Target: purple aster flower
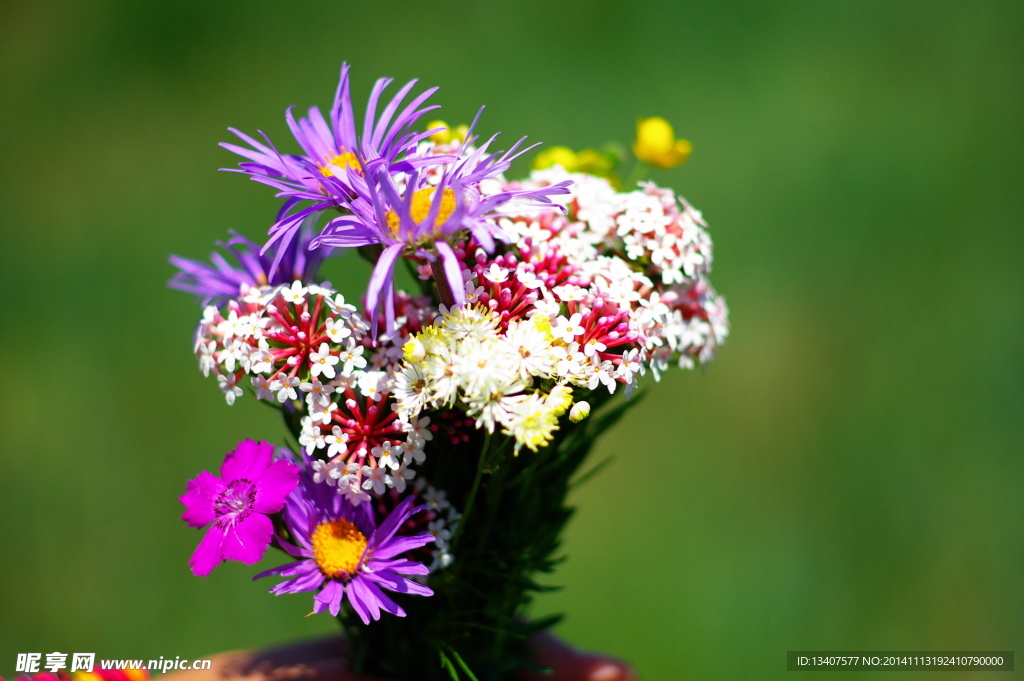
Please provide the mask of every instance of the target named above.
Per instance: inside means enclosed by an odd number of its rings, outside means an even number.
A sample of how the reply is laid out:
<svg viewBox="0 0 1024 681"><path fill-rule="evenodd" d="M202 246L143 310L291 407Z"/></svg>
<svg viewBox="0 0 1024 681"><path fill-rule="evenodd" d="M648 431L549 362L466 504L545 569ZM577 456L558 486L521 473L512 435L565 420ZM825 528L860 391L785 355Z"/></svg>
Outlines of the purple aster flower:
<svg viewBox="0 0 1024 681"><path fill-rule="evenodd" d="M421 106L438 88L430 88L402 107L403 101L418 81L413 80L402 87L377 116L377 106L383 92L393 80L386 78L378 80L369 98L361 136L357 135L349 91L348 65L344 64L328 122L317 107L309 108L308 117L296 120L290 107L286 113L287 124L304 152L299 155L282 155L262 132L266 145L235 129L229 129L251 148L225 143L220 145L250 161L239 163L239 170L225 169L250 175L252 179L277 189L278 196L286 199L270 231L271 237L264 250L277 242L285 245L294 237L297 227L307 216L341 206L352 197L366 192L364 170L370 165L381 165L396 173L429 163L434 159L402 159L403 155L414 150L419 142L437 130L413 133L410 128L425 114L438 106ZM298 208L305 201L313 201L312 205Z"/></svg>
<svg viewBox="0 0 1024 681"><path fill-rule="evenodd" d="M194 528L211 525L189 561L195 575L206 576L223 560L236 560L252 565L261 559L273 535L273 525L267 514L279 512L298 481L299 467L287 461L273 458L274 447L270 443L245 440L226 456L221 468L221 478L204 471L187 484L185 493L178 498L187 507L181 518Z"/></svg>
<svg viewBox="0 0 1024 681"><path fill-rule="evenodd" d="M414 497L408 496L379 525L375 524L372 507L369 503L354 505L333 489L304 477L303 483L290 494L282 516L296 544L278 540L284 549L299 560L260 573L253 579L276 574L288 578L271 589L272 594L308 592L320 589L314 598L314 612L328 611L336 617L346 594L351 606L364 623L380 619L381 611L404 617L406 612L382 590L426 596L434 594L431 589L402 575L428 575L427 566L399 556L435 540L431 534L423 533L412 536L396 536L397 530L412 516L424 510L425 506L413 507Z"/></svg>
<svg viewBox="0 0 1024 681"><path fill-rule="evenodd" d="M496 221L501 206L514 201L519 209L527 205L552 206L551 196L569 193L570 180L535 189L505 189L496 193L486 193L481 190L481 183L497 178L508 169L513 160L537 145L520 149L526 138L521 139L508 151L488 154L487 150L497 134L476 149L471 146L475 139L471 128L457 158L425 171L416 167L404 176L401 190L393 174L382 168L367 173L367 194L352 197L344 206L351 214L333 219L311 243L311 247L353 247L376 245L384 247L375 265L367 291L367 313L372 316L383 302L387 332L393 329L393 274L396 261L402 254L413 254L431 261L442 304L463 305L465 294L460 265L450 244L468 232L488 253L494 250L495 240L508 240Z"/></svg>
<svg viewBox="0 0 1024 681"><path fill-rule="evenodd" d="M205 305L211 302L219 306L239 296L242 285L254 287L288 284L298 279L306 284L314 282L321 264L331 249L309 249L317 217L312 215L301 226L298 239L294 239L279 251L276 258L260 254L260 245L233 231L232 238L225 242L217 242L219 246L233 256L240 267L233 266L223 255L214 250L210 257L211 264L171 255L169 261L179 270L168 283L170 287L201 296Z"/></svg>

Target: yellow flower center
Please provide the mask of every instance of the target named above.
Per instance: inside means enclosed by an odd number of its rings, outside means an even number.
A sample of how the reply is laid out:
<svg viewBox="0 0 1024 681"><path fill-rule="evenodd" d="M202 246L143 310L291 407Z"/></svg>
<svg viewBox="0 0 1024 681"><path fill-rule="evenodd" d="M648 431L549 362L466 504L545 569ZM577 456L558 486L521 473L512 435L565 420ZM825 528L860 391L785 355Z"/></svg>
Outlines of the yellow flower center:
<svg viewBox="0 0 1024 681"><path fill-rule="evenodd" d="M340 153L333 157L327 157L327 165L318 164L321 174L326 177L330 177L334 175L331 166L335 166L339 168L351 168L358 171L361 170L361 165L355 155L342 149Z"/></svg>
<svg viewBox="0 0 1024 681"><path fill-rule="evenodd" d="M323 522L313 531L312 540L314 559L324 574L329 577L344 577L355 574L367 545L367 537L359 531L353 523L345 519L341 518L333 522Z"/></svg>
<svg viewBox="0 0 1024 681"><path fill-rule="evenodd" d="M415 224L419 225L426 219L430 212L435 188L427 187L416 191L413 196L410 208L410 216ZM444 188L441 203L434 223L435 227L444 223L454 212L456 205L454 191L449 188ZM385 216L389 230L393 236L397 238L400 223L400 219L394 210L389 210Z"/></svg>

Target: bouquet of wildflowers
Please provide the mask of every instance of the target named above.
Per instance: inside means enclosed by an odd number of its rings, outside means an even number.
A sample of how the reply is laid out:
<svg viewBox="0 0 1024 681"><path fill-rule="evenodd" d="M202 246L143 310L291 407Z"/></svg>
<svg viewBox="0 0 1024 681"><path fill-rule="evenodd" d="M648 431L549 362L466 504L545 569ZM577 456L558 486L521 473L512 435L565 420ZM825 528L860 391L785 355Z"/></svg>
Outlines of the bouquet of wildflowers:
<svg viewBox="0 0 1024 681"><path fill-rule="evenodd" d="M526 612L539 575L553 569L562 528L570 514L565 497L595 439L621 413L642 377L708 362L728 334L726 305L708 283L712 246L700 213L671 191L634 179L622 187L615 170L619 152L553 148L536 157L532 174L520 181L504 177L512 161L530 149L521 139L505 151L477 135L478 119L466 128L426 121L434 88L415 94L415 80L383 102L390 79L377 81L359 126L351 103L346 65L328 117L313 107L305 117L285 116L302 152L284 153L269 139L232 130L242 143L222 145L243 158L236 171L273 188L283 203L264 244L234 233L205 264L173 256L173 287L199 295L205 305L193 345L200 371L215 379L229 406L247 394L280 412L287 430L281 446L246 440L226 455L217 475L204 471L186 485L183 520L205 532L190 561L194 574L206 575L225 559L255 564L271 546L283 554L283 563L255 576L273 580L272 593L311 596L311 610L338 618L348 637L350 662L359 671L400 678L502 679L529 665L528 638L554 621L530 621ZM638 125L635 165L677 166L690 152L663 119L647 119ZM324 262L354 251L373 264L362 298L346 297L319 277Z"/></svg>

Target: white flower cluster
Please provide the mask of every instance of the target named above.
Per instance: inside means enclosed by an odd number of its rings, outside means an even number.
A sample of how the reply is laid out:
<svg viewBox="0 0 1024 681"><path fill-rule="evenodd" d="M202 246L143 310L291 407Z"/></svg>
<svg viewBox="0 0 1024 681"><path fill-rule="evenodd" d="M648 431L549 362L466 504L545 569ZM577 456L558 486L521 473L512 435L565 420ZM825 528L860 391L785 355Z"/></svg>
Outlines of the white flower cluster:
<svg viewBox="0 0 1024 681"><path fill-rule="evenodd" d="M478 304L443 311L436 322L411 338L404 346L405 361L399 372L394 394L402 419L415 419L425 409L458 409L474 420L477 427L493 433L500 424L504 433L515 438L517 452L523 445L535 450L549 443L557 425L557 419L571 406L571 391L563 385L552 385L546 393L536 385L546 380L552 383L565 382L571 376L557 372L560 358L566 356L566 346L554 337L549 320L541 314L531 319L512 321L502 333L499 315Z"/></svg>
<svg viewBox="0 0 1024 681"><path fill-rule="evenodd" d="M670 190L646 182L639 190L618 193L606 179L585 174L569 174L558 166L533 173L528 183L542 185L573 179L570 195L561 198L568 214L534 210L504 219L501 224L513 244L517 244L525 263L544 273L553 269L572 273L573 284L552 288L553 297L562 304L578 300L584 305L596 299L629 310L629 329L640 339L640 360L652 369L656 377L674 361L684 369L710 361L728 334L728 311L723 299L715 293L708 280L712 259L712 243L701 214Z"/></svg>
<svg viewBox="0 0 1024 681"><path fill-rule="evenodd" d="M238 299L229 302L223 310L211 305L206 308L197 333L196 352L203 375L215 375L229 405L242 394L245 376L256 397L302 415L299 442L309 454L318 454L312 463L314 480L332 486L357 504L390 488L402 492L416 474L412 466L425 460L424 445L433 438L429 417L399 420L390 397L407 325L420 326L418 312L431 313L432 309L422 301L402 300L409 314L401 316L395 337L372 339L369 325L341 295L326 287L295 282L288 286L243 288Z"/></svg>

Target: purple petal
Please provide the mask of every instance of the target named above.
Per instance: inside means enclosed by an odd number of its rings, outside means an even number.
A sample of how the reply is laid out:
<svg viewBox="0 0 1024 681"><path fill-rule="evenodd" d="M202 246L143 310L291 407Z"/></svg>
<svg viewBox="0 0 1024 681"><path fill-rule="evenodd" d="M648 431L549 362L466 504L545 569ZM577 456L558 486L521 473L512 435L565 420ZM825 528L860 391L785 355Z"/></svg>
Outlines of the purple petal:
<svg viewBox="0 0 1024 681"><path fill-rule="evenodd" d="M326 586L313 598L319 606L318 612L327 607L332 616L337 616L340 610L342 599L345 591L345 587L340 581L334 580L328 580Z"/></svg>
<svg viewBox="0 0 1024 681"><path fill-rule="evenodd" d="M278 575L290 578L308 572L311 566L318 570L314 561L308 560L302 560L290 562L261 572L254 575L252 579L254 580L269 576Z"/></svg>
<svg viewBox="0 0 1024 681"><path fill-rule="evenodd" d="M387 571L379 571L367 575L367 578L394 592L403 593L408 593L428 597L434 594L433 590L426 586Z"/></svg>
<svg viewBox="0 0 1024 681"><path fill-rule="evenodd" d="M375 551L387 543L406 520L417 513L426 510L426 506L410 508L416 499L410 495L405 498L389 515L385 520L375 531L368 541L368 546L372 547Z"/></svg>
<svg viewBox="0 0 1024 681"><path fill-rule="evenodd" d="M391 285L394 264L403 247L401 244L394 244L385 249L379 257L372 274L367 291L367 315L374 320L379 302L381 292L384 287Z"/></svg>
<svg viewBox="0 0 1024 681"><path fill-rule="evenodd" d="M413 575L426 575L430 572L426 565L407 559L383 560L378 560L374 556L373 569L378 572L385 570L400 574Z"/></svg>
<svg viewBox="0 0 1024 681"><path fill-rule="evenodd" d="M372 558L375 559L386 560L406 552L423 546L435 540L434 536L428 533L422 533L417 535L409 537L396 537L387 541L373 549Z"/></svg>
<svg viewBox="0 0 1024 681"><path fill-rule="evenodd" d="M373 594L367 587L363 580L356 578L349 584L348 593L348 599L365 624L369 624L370 619L376 620L380 620L380 604Z"/></svg>
<svg viewBox="0 0 1024 681"><path fill-rule="evenodd" d="M378 587L374 582L367 580L364 585L376 602L381 610L399 617L406 617L405 611L399 606Z"/></svg>

